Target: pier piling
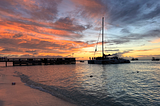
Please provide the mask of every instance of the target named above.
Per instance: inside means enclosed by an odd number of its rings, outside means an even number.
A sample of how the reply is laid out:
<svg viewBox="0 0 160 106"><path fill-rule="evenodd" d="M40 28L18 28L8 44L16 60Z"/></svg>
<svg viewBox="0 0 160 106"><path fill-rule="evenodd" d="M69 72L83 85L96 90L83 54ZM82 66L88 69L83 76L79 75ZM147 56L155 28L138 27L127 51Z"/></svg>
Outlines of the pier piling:
<svg viewBox="0 0 160 106"><path fill-rule="evenodd" d="M5 64L7 68L7 60L5 63Z"/></svg>

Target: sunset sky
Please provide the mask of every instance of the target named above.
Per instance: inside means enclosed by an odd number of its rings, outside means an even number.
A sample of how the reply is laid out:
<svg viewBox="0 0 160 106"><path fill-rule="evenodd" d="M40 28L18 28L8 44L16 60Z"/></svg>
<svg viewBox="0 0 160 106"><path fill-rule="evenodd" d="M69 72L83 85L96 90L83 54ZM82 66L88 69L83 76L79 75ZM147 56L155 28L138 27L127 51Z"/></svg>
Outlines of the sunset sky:
<svg viewBox="0 0 160 106"><path fill-rule="evenodd" d="M11 58L16 57L26 57L24 58L33 57L74 57L78 60L88 59L88 57L99 56L101 55L101 36L98 35L101 35L102 17L105 17L105 54L113 54L117 53L121 57L130 59L133 57L143 59L150 59L154 57L160 58L160 0L0 0L0 57L6 57ZM96 46L98 40L97 53L94 52Z"/></svg>

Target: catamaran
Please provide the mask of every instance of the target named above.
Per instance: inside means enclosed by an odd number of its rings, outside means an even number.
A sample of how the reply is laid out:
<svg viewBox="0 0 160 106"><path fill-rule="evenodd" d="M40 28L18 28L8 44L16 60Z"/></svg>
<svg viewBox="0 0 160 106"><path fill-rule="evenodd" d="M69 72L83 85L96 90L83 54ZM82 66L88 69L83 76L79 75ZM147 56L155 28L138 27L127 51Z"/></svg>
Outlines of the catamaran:
<svg viewBox="0 0 160 106"><path fill-rule="evenodd" d="M90 58L90 60L88 60L88 64L113 64L126 63L130 63L130 61L126 59L120 58L116 55L109 55L111 54L105 55L104 52L104 17L102 17L102 56L100 57Z"/></svg>

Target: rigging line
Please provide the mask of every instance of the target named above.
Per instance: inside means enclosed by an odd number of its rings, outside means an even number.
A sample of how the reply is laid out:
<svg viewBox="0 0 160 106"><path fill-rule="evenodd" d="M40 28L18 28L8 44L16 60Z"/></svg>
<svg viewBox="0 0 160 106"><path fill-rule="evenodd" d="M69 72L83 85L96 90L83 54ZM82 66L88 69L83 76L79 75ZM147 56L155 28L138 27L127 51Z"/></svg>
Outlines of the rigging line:
<svg viewBox="0 0 160 106"><path fill-rule="evenodd" d="M97 47L100 36L101 32L101 28L99 34L98 39L96 45L95 51L94 54L94 56L97 50Z"/></svg>

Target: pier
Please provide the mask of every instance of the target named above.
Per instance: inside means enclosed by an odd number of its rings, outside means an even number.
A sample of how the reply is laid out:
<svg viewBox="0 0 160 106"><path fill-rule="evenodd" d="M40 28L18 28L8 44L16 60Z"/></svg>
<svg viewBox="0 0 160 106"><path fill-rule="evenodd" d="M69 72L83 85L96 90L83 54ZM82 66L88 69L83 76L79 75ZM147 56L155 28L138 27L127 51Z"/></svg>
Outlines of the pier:
<svg viewBox="0 0 160 106"><path fill-rule="evenodd" d="M7 62L12 62L13 64L13 66L26 66L41 65L49 65L64 64L76 64L76 62L75 58L3 58L5 59L0 59L0 62L5 62L5 66L7 67Z"/></svg>

